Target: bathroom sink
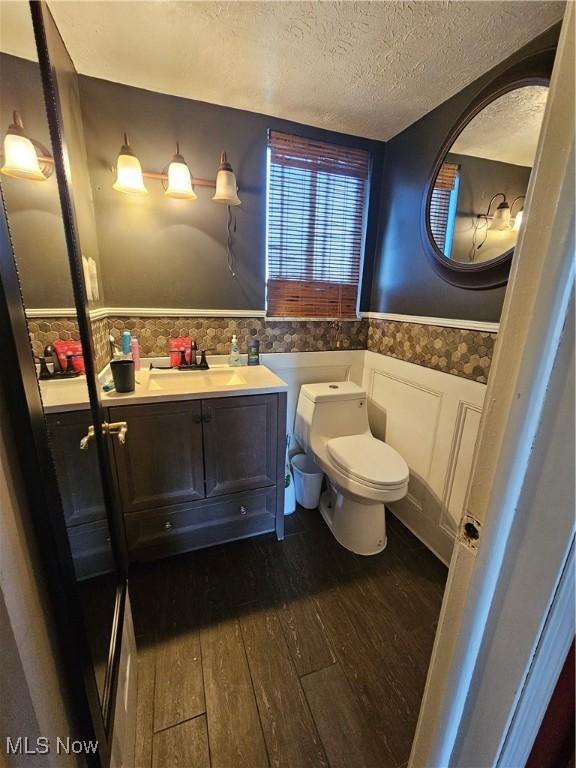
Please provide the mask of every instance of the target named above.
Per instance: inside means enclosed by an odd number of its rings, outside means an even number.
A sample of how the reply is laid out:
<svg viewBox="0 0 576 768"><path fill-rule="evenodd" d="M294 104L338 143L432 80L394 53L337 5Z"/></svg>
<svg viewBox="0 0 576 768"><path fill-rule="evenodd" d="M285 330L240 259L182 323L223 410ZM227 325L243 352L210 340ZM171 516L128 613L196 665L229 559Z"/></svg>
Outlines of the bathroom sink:
<svg viewBox="0 0 576 768"><path fill-rule="evenodd" d="M219 389L229 387L245 386L247 382L244 376L238 371L234 370L180 371L162 371L153 369L149 375L147 387L149 391L171 391L185 388L192 391L201 390Z"/></svg>

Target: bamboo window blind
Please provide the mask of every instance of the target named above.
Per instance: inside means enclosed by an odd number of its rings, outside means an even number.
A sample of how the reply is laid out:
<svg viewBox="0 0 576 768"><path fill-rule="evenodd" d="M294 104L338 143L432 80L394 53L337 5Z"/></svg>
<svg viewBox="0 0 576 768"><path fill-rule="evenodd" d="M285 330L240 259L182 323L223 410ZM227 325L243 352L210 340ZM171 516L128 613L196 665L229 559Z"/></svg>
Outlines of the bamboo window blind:
<svg viewBox="0 0 576 768"><path fill-rule="evenodd" d="M459 169L459 165L455 163L445 162L441 166L435 181L430 203L430 227L434 238L439 249L444 252L445 250L451 199L451 194L454 189Z"/></svg>
<svg viewBox="0 0 576 768"><path fill-rule="evenodd" d="M278 317L318 317L355 318L357 313L357 299L361 270L364 235L364 217L369 167L369 154L364 150L340 146L302 137L271 131L269 135L270 162L269 171L267 237L267 315Z"/></svg>

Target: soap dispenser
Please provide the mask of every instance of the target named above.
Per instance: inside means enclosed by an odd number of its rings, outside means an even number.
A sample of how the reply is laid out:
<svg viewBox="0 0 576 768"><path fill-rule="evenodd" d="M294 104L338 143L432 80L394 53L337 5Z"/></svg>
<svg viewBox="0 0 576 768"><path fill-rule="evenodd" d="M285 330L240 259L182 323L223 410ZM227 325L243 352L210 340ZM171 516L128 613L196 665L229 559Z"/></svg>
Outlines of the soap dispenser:
<svg viewBox="0 0 576 768"><path fill-rule="evenodd" d="M232 335L231 349L229 359L229 366L241 366L241 361L238 340L236 334Z"/></svg>

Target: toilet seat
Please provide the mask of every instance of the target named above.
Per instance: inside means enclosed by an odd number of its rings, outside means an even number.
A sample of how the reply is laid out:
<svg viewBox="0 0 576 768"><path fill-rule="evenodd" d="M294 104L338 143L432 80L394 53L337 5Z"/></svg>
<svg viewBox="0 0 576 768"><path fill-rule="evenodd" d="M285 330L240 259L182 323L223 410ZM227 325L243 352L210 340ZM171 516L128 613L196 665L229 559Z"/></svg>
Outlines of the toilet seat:
<svg viewBox="0 0 576 768"><path fill-rule="evenodd" d="M390 446L369 434L363 434L334 438L328 441L327 450L330 457L341 471L356 479L361 483L371 487L383 489L392 489L402 487L409 481L409 469L404 459Z"/></svg>

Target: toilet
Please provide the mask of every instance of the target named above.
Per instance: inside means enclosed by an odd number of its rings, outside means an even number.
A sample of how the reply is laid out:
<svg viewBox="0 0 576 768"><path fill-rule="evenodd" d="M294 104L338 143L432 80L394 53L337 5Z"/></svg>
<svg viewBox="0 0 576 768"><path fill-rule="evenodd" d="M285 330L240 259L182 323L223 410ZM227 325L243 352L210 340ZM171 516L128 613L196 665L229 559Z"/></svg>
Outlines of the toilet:
<svg viewBox="0 0 576 768"><path fill-rule="evenodd" d="M402 456L390 446L372 435L368 421L366 392L351 381L304 384L300 389L295 422L295 436L299 444L328 476L328 490L323 493L320 502L320 511L325 521L340 544L356 554L371 555L381 552L386 546L385 504L402 499L408 491L409 468Z"/></svg>

